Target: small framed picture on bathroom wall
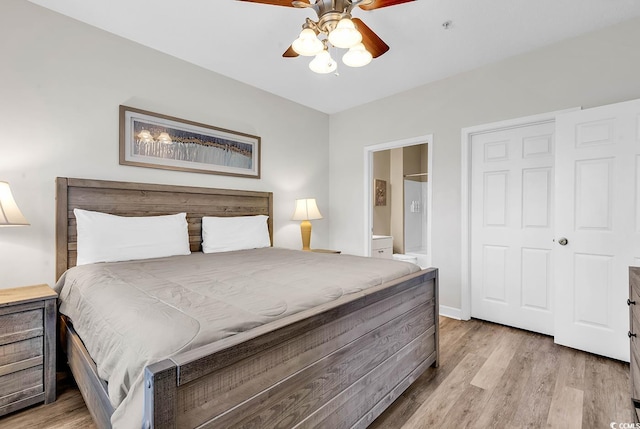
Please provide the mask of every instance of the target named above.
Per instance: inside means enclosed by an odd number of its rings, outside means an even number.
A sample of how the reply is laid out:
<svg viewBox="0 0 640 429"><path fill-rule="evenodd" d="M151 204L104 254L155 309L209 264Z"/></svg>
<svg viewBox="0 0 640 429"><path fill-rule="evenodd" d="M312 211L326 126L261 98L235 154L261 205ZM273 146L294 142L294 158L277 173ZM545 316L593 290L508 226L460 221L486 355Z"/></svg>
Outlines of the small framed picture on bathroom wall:
<svg viewBox="0 0 640 429"><path fill-rule="evenodd" d="M375 179L374 187L375 197L375 206L387 206L387 181L379 179Z"/></svg>

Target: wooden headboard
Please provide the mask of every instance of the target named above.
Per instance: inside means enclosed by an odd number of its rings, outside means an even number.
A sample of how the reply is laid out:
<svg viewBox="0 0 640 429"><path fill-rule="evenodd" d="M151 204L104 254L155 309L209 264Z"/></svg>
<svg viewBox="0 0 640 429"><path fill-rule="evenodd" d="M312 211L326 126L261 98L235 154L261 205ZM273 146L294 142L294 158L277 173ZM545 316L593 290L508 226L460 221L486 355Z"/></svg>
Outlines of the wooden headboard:
<svg viewBox="0 0 640 429"><path fill-rule="evenodd" d="M56 182L56 280L69 268L76 265L77 247L76 221L73 212L74 208L97 211L122 216L151 216L187 212L191 251L199 251L201 247L201 222L203 216L228 216L267 215L270 237L273 244L273 193L267 192L234 190L166 185L81 179L57 177Z"/></svg>

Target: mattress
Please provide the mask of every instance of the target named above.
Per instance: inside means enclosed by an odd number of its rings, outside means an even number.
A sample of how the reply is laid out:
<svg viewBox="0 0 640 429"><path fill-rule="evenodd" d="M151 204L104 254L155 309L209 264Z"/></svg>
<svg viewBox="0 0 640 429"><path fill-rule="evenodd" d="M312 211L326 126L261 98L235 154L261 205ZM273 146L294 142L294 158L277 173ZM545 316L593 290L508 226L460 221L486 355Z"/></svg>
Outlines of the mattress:
<svg viewBox="0 0 640 429"><path fill-rule="evenodd" d="M293 314L384 283L418 271L419 267L411 263L353 256L314 253L275 248L266 248L213 254L195 253L191 255L127 262L91 264L70 268L54 287L59 294L60 312L69 317L97 367L99 376L107 381L109 397L115 411L112 417L113 428L141 428L143 407L142 386L144 367L152 363Z"/></svg>

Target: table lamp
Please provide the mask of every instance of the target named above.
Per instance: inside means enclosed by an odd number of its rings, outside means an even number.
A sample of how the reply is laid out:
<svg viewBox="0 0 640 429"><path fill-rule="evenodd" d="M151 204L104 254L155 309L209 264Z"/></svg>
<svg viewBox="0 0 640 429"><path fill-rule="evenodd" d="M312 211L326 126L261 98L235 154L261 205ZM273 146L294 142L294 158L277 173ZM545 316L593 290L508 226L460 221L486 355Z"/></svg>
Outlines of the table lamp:
<svg viewBox="0 0 640 429"><path fill-rule="evenodd" d="M30 225L26 219L22 214L15 202L8 183L0 181L0 226L19 226Z"/></svg>
<svg viewBox="0 0 640 429"><path fill-rule="evenodd" d="M301 225L300 223L303 251L310 251L310 242L312 226L310 220L322 219L322 216L318 209L315 198L309 198L305 199L296 199L296 205L292 220L301 220Z"/></svg>

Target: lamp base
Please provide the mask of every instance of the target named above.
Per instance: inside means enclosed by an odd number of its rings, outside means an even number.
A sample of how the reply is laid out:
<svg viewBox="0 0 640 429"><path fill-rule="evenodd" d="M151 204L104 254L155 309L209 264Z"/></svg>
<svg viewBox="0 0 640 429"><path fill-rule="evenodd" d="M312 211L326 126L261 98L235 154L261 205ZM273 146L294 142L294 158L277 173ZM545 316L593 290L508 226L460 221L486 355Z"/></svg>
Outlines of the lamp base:
<svg viewBox="0 0 640 429"><path fill-rule="evenodd" d="M300 225L301 230L302 244L302 250L305 251L310 251L310 243L312 226L310 221L306 220L303 220Z"/></svg>

